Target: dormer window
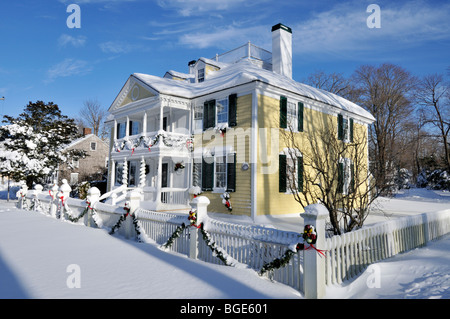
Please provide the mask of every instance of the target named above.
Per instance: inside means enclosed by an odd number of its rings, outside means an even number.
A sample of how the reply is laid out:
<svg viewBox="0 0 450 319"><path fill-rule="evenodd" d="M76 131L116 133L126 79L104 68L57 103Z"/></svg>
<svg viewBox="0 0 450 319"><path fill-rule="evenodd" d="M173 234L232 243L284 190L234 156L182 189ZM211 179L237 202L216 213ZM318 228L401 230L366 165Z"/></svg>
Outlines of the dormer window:
<svg viewBox="0 0 450 319"><path fill-rule="evenodd" d="M205 70L203 67L201 70L200 68L197 72L197 79L198 83L203 82L205 78Z"/></svg>

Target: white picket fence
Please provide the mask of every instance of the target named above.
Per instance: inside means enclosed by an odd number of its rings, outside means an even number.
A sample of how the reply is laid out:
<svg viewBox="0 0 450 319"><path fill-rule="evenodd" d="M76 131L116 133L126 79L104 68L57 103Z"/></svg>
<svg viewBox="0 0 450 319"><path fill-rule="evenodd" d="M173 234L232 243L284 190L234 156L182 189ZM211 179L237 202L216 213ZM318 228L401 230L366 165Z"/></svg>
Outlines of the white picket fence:
<svg viewBox="0 0 450 319"><path fill-rule="evenodd" d="M268 272L268 276L274 280L290 286L304 293L308 289L320 292L308 296L323 297L323 289L312 288L304 281L305 276L317 277L321 280L308 281L323 285L340 284L346 280L354 278L364 271L369 264L424 245L429 241L436 239L450 232L450 210L437 212L399 218L338 236L327 238L321 241L323 247L316 247L324 251L325 257L320 256L313 250L295 252L285 266ZM236 265L251 268L259 272L264 265L281 257L298 242L302 242L301 234L251 225L245 225L205 218L203 221L204 229L211 239L224 255ZM186 215L174 212L157 212L136 208L134 215L146 239L162 246L181 225L190 225ZM61 219L67 219L67 213L72 217L80 216L87 206L84 200L67 198L63 210L59 199L51 197L48 193L32 191L23 198L19 198L19 207L41 211L56 217L59 209ZM223 263L201 237L200 231L192 227L185 227L169 249L208 262L219 264ZM93 205L95 214L90 210L78 223L93 227L99 226L109 229L114 226L125 212L122 207L97 202ZM137 234L131 218L127 217L117 232L127 238L135 238ZM325 234L324 223L314 222L314 216L307 222L315 225L318 236ZM317 258L317 269L306 269L305 258ZM192 246L193 234L199 238ZM324 267L320 267L320 263L324 263ZM191 252L194 246L195 252Z"/></svg>
<svg viewBox="0 0 450 319"><path fill-rule="evenodd" d="M338 236L327 238L325 250L326 250L326 285L340 284L345 280L354 278L364 271L368 265L376 262L415 248L424 246L428 241L436 239L450 232L450 210L403 217L377 224L371 227L364 228Z"/></svg>
<svg viewBox="0 0 450 319"><path fill-rule="evenodd" d="M256 226L246 226L234 223L214 220L208 218L204 227L213 242L219 247L226 257L242 267L248 267L260 272L263 265L283 256L291 244L301 241L299 233L281 231L275 229ZM163 245L181 224L190 225L186 214L173 212L158 212L137 208L134 213L139 223L140 229L147 241L153 242L159 245ZM25 209L39 211L66 220L80 216L87 207L86 201L72 198L66 198L63 210L59 198L53 198L46 192L29 191L23 201L19 200L18 206ZM94 212L89 210L77 223L92 227L100 227L110 230L125 212L123 207L97 202L93 206ZM286 266L272 271L267 274L271 279L291 286L300 291L303 291L303 270L302 263L303 255L300 250L294 255ZM173 242L169 249L182 254L190 255L192 230L187 226ZM197 247L196 258L211 263L224 264L205 242L200 233ZM126 238L135 238L137 234L131 219L127 218L117 230L118 234Z"/></svg>

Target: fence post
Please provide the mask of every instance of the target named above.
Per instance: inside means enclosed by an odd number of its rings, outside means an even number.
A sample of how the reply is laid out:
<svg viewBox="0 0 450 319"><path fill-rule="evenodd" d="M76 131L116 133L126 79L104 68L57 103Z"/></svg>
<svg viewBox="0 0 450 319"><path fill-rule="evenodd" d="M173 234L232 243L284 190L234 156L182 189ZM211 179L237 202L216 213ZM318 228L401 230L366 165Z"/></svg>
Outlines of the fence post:
<svg viewBox="0 0 450 319"><path fill-rule="evenodd" d="M126 194L126 202L129 208L129 213L132 214L140 207L140 203L142 199L141 193L137 191L131 191ZM126 222L125 226L126 238L128 239L132 237L134 233L134 229L133 220L131 216L127 216L126 220L124 221Z"/></svg>
<svg viewBox="0 0 450 319"><path fill-rule="evenodd" d="M62 181L62 185L60 186L58 196L61 204L60 217L58 217L62 220L66 219L65 214L66 211L65 206L65 201L70 197L70 193L72 189L65 178Z"/></svg>
<svg viewBox="0 0 450 319"><path fill-rule="evenodd" d="M16 195L18 199L18 207L19 209L23 209L24 205L24 201L26 201L26 197L28 190L28 188L26 184L22 184L21 187L21 188L17 193Z"/></svg>
<svg viewBox="0 0 450 319"><path fill-rule="evenodd" d="M88 211L88 213L85 218L86 218L85 223L86 226L91 227L92 223L91 224L92 216L92 210L94 206L94 204L98 202L101 194L98 188L94 187L90 187L87 193L86 200L89 204L90 208Z"/></svg>
<svg viewBox="0 0 450 319"><path fill-rule="evenodd" d="M306 298L311 299L315 299L324 298L326 290L325 273L325 257L312 248L310 250L308 245L305 241L304 262L304 293ZM317 236L317 240L314 246L318 249L324 249L326 244L325 231L325 220L329 214L327 209L322 204L315 204L305 207L305 213L301 214L304 219L304 225L310 225L314 226Z"/></svg>
<svg viewBox="0 0 450 319"><path fill-rule="evenodd" d="M39 202L38 195L39 194L42 192L43 188L43 186L39 184L38 184L34 186L33 197L32 199L33 203L33 210L36 211L37 211L38 207L37 207Z"/></svg>
<svg viewBox="0 0 450 319"><path fill-rule="evenodd" d="M49 194L51 198L49 213L52 217L56 217L57 215L57 210L58 204L57 206L58 201L57 197L59 186L55 183L52 187L49 193Z"/></svg>
<svg viewBox="0 0 450 319"><path fill-rule="evenodd" d="M197 214L197 225L199 225L206 219L207 213L207 208L210 203L210 201L207 197L203 196L198 196L193 199L190 203L192 210L196 210ZM189 248L189 258L197 259L198 255L198 245L200 237L199 234L199 229L195 227L190 227L189 232L190 237Z"/></svg>

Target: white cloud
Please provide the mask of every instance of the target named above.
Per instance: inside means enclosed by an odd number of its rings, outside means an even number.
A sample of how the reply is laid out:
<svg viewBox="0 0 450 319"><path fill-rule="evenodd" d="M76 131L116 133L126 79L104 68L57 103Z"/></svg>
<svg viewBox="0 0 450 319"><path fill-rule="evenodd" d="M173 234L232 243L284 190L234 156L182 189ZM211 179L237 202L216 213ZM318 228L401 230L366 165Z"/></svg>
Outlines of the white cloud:
<svg viewBox="0 0 450 319"><path fill-rule="evenodd" d="M123 54L128 53L138 48L138 46L129 44L125 42L117 41L107 41L109 42L104 42L99 44L100 49L105 53L119 54Z"/></svg>
<svg viewBox="0 0 450 319"><path fill-rule="evenodd" d="M204 13L213 14L217 12L229 10L241 7L246 7L254 5L258 5L267 1L255 0L188 0L190 1L182 0L158 0L158 5L165 9L174 9L182 16L186 17L190 16L203 15Z"/></svg>
<svg viewBox="0 0 450 319"><path fill-rule="evenodd" d="M380 6L381 10L381 28L368 29L366 21L370 14L366 12L366 5L351 3L339 4L329 10L317 14L307 20L292 26L295 48L296 52L310 53L327 51L334 52L355 52L369 50L391 49L389 46L413 46L428 41L450 39L450 28L449 17L450 7L447 3L441 7L433 6L422 1L412 1L404 3L400 6L390 2Z"/></svg>
<svg viewBox="0 0 450 319"><path fill-rule="evenodd" d="M86 38L85 36L81 36L75 37L65 34L63 34L59 37L58 42L58 44L60 47L64 47L70 44L71 45L75 47L82 47L84 46L86 42Z"/></svg>
<svg viewBox="0 0 450 319"><path fill-rule="evenodd" d="M216 47L224 49L230 49L236 46L247 43L249 40L253 43L259 43L263 40L257 38L262 34L267 33L267 39L269 36L270 29L266 26L259 26L243 27L230 26L222 28L217 28L214 30L209 30L205 32L200 32L185 34L179 37L179 42L182 44L201 49L209 47Z"/></svg>
<svg viewBox="0 0 450 319"><path fill-rule="evenodd" d="M77 75L84 75L92 71L92 67L88 63L87 61L82 60L78 60L67 58L66 59L52 66L47 72L47 82L50 82L60 77L67 77Z"/></svg>

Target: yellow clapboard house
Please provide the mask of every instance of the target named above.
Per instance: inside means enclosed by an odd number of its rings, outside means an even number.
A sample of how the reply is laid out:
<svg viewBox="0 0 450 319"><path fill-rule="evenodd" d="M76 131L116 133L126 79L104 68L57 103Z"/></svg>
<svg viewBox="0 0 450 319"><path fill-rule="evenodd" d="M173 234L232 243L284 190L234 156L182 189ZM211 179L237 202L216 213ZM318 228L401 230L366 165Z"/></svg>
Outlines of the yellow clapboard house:
<svg viewBox="0 0 450 319"><path fill-rule="evenodd" d="M111 149L109 161L108 190L139 188L143 195L142 207L155 210L188 210L189 200L199 192L210 199L209 211L213 212L248 216L297 214L303 210L292 194L296 188L302 188L303 176L310 168L302 169L303 156L328 158L323 140L312 145L319 132L329 132L343 143L351 143L354 138L367 136L368 127L374 120L371 114L352 102L328 92L292 80L292 30L280 23L272 27L272 53L249 43L210 59L200 58L188 63L189 73L169 71L162 77L136 73L130 76L109 109L108 125L111 129ZM345 155L337 163L342 181L335 181L343 194L349 189L354 168ZM286 139L286 132L296 142L297 150ZM367 140L365 138L364 159L368 163ZM357 174L369 174L366 167L358 170ZM289 169L294 161L297 167L294 172Z"/></svg>

